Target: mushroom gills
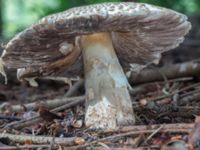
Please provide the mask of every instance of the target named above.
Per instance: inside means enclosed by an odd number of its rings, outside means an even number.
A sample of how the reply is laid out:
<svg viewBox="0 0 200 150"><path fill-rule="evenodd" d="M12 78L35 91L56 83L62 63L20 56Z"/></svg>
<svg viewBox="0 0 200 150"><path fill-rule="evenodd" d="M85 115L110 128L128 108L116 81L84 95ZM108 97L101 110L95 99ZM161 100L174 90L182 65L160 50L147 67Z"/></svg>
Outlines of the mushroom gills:
<svg viewBox="0 0 200 150"><path fill-rule="evenodd" d="M96 128L109 129L113 129L119 126L124 125L129 125L134 124L135 120L132 105L131 99L128 90L129 85L127 79L119 62L116 54L112 44L112 40L110 34L106 33L94 33L96 34L85 35L80 38L80 42L82 50L83 56L85 75L86 100L86 110L85 123L87 127L98 129Z"/></svg>

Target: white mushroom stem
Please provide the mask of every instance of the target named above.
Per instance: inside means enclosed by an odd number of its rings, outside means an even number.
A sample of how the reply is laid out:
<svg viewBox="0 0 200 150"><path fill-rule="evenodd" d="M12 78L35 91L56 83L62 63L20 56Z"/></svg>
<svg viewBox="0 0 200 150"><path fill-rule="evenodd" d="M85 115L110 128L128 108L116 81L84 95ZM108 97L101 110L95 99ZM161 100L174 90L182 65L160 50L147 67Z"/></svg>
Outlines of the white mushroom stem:
<svg viewBox="0 0 200 150"><path fill-rule="evenodd" d="M85 123L87 127L90 127L95 129L100 128L113 129L121 125L127 125L134 124L135 120L133 113L132 105L131 100L128 89L128 83L127 79L119 62L113 47L111 38L109 34L105 33L96 33L98 34L86 35L81 37L81 44L83 52L83 56L85 73L86 102L86 110Z"/></svg>

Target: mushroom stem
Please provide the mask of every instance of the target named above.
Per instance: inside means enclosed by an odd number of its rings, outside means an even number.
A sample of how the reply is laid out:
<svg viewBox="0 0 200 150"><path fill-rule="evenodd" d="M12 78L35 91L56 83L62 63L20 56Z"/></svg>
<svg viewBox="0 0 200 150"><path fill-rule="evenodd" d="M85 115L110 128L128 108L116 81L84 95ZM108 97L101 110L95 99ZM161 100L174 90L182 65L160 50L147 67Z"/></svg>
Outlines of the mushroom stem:
<svg viewBox="0 0 200 150"><path fill-rule="evenodd" d="M100 128L105 129L115 129L117 126L134 124L135 118L133 112L132 104L130 96L128 90L128 83L127 79L119 62L113 47L111 38L108 33L96 33L96 34L81 36L81 47L82 45L85 74L86 101L86 111L85 122L86 126L95 129Z"/></svg>

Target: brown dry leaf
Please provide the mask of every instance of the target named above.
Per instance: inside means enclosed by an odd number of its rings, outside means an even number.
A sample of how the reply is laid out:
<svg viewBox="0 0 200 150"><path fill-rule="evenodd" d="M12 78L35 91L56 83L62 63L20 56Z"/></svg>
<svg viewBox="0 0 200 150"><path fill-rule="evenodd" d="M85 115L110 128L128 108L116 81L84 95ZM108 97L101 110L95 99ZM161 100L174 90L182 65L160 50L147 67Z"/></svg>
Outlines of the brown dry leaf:
<svg viewBox="0 0 200 150"><path fill-rule="evenodd" d="M171 138L170 142L173 141L183 140L182 139L182 135L176 135L172 137Z"/></svg>
<svg viewBox="0 0 200 150"><path fill-rule="evenodd" d="M40 103L37 104L39 114L42 119L48 122L51 122L55 119L64 119L62 117L57 115L56 113L50 112L50 110L45 107L44 104Z"/></svg>
<svg viewBox="0 0 200 150"><path fill-rule="evenodd" d="M32 145L34 143L30 140L25 140L24 143L26 145Z"/></svg>
<svg viewBox="0 0 200 150"><path fill-rule="evenodd" d="M61 134L65 132L65 130L64 130L62 125L61 127L61 124L57 122L56 123L51 125L52 130L52 134L56 137L61 135Z"/></svg>
<svg viewBox="0 0 200 150"><path fill-rule="evenodd" d="M153 138L153 144L156 145L162 146L163 145L167 143L170 139L169 135L167 135L163 133L164 134L159 135L159 137L155 138Z"/></svg>

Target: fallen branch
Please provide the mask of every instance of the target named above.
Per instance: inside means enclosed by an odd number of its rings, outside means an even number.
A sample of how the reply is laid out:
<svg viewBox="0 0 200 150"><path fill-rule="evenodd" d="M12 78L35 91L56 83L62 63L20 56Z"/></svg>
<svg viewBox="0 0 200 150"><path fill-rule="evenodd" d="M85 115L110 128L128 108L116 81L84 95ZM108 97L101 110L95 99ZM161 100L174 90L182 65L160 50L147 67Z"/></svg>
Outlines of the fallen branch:
<svg viewBox="0 0 200 150"><path fill-rule="evenodd" d="M79 137L62 138L54 137L39 136L27 135L17 135L6 133L0 133L0 138L7 138L13 141L21 143L25 143L25 141L32 141L32 143L39 144L47 144L51 143L52 140L54 140L54 143L57 144L68 146L76 145L76 141L81 140L85 140Z"/></svg>
<svg viewBox="0 0 200 150"><path fill-rule="evenodd" d="M164 66L160 68L155 68L153 69L147 68L143 70L138 73L132 72L130 78L129 77L129 82L134 85L134 84L150 82L157 81L165 80L163 79L163 75L168 79L172 79L184 77L189 77L193 76L198 75L200 74L200 65L199 63L191 62L187 62L185 63L169 65Z"/></svg>

